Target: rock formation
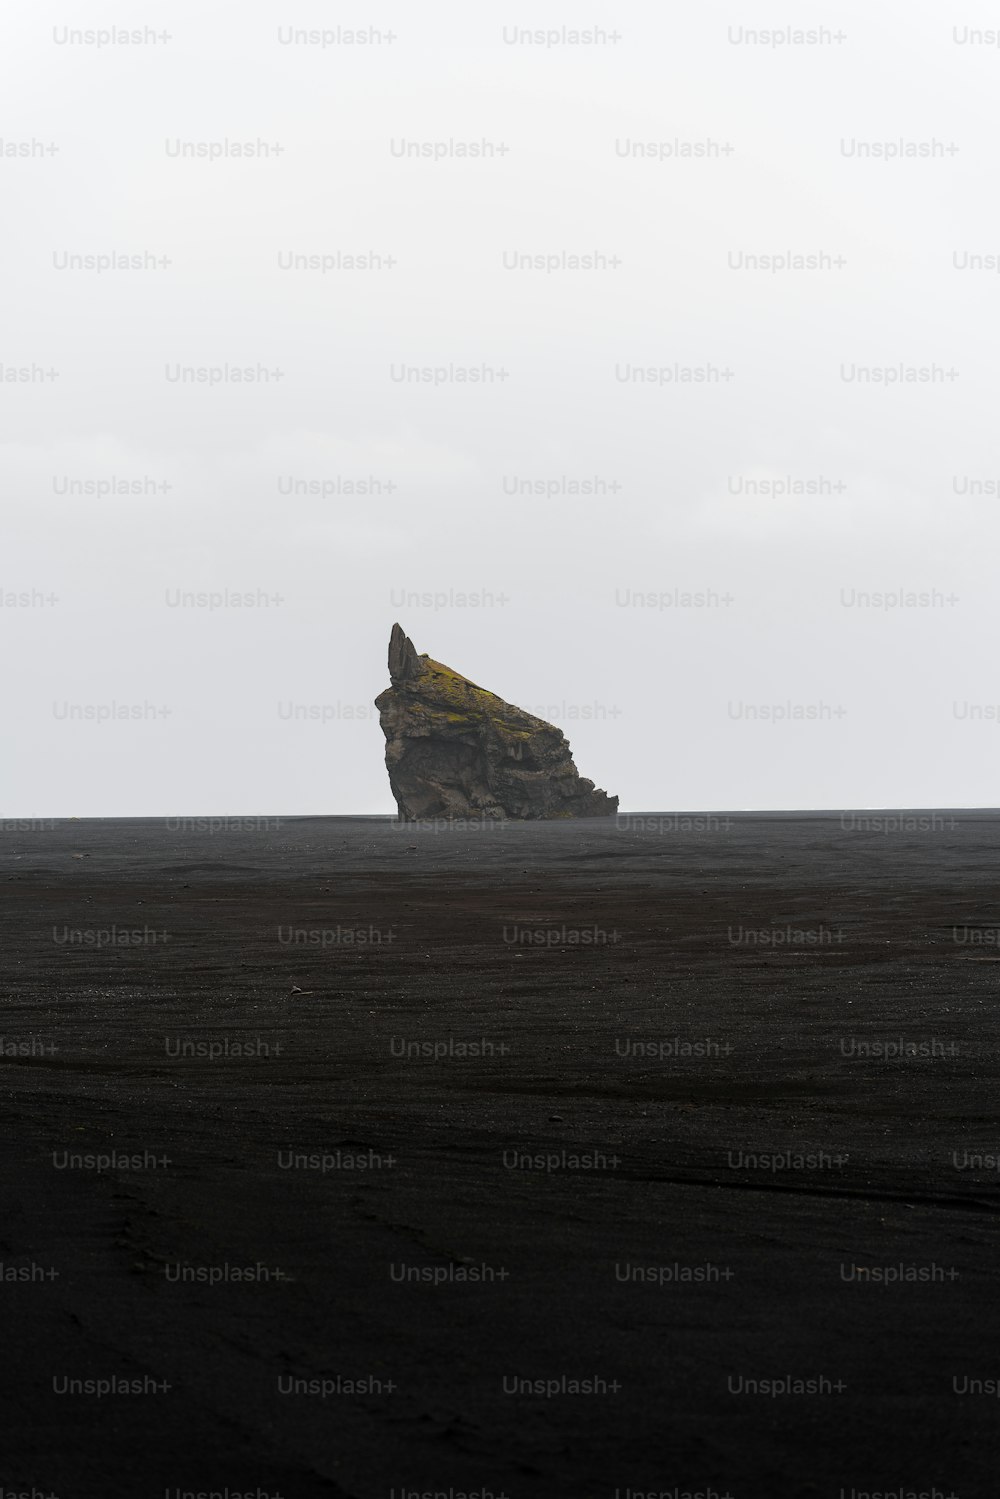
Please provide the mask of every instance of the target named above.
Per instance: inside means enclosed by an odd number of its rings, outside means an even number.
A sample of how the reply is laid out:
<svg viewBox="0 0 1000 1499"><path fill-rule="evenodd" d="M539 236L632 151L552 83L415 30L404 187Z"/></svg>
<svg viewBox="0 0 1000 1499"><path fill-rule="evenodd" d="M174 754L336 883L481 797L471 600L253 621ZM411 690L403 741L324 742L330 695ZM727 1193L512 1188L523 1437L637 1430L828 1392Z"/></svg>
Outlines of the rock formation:
<svg viewBox="0 0 1000 1499"><path fill-rule="evenodd" d="M386 766L401 820L445 817L543 819L611 815L619 802L579 775L562 731L508 703L425 654L421 656L397 623L390 637L388 664L392 684L375 699L386 740Z"/></svg>

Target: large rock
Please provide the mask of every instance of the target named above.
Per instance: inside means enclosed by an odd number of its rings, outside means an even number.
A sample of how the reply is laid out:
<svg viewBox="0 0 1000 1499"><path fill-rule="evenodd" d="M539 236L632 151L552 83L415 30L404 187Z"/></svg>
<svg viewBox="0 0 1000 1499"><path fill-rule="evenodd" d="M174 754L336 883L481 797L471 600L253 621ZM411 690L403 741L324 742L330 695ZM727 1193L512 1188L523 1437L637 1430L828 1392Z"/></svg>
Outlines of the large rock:
<svg viewBox="0 0 1000 1499"><path fill-rule="evenodd" d="M392 684L375 699L386 740L386 765L401 819L412 820L446 817L539 819L602 816L616 812L618 801L578 774L565 737L557 728L510 704L426 655L419 655L399 625L392 626L388 663Z"/></svg>

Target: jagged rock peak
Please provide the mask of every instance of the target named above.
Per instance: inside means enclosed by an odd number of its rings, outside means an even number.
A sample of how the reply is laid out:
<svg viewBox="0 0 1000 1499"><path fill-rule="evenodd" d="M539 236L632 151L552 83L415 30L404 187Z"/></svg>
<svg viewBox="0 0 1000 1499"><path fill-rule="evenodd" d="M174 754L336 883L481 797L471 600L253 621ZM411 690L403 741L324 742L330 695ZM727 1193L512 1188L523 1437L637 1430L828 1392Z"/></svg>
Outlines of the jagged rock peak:
<svg viewBox="0 0 1000 1499"><path fill-rule="evenodd" d="M397 685L416 675L418 668L418 658L415 648L399 624L395 622L391 632L388 655L388 668L393 685Z"/></svg>
<svg viewBox="0 0 1000 1499"><path fill-rule="evenodd" d="M387 662L392 685L375 699L386 740L386 765L400 817L407 820L444 817L538 819L612 815L619 803L577 772L565 735L552 725L512 705L443 664L418 653L398 622L392 628Z"/></svg>

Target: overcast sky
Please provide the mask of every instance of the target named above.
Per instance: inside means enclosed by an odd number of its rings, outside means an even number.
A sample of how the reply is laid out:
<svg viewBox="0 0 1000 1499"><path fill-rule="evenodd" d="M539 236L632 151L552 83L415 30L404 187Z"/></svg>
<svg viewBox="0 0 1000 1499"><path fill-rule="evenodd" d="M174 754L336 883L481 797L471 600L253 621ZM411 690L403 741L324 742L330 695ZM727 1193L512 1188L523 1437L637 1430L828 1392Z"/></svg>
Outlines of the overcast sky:
<svg viewBox="0 0 1000 1499"><path fill-rule="evenodd" d="M155 0L141 6L20 3L0 21L0 187L4 209L0 426L5 516L0 581L6 681L1 810L4 816L392 812L374 696L387 685L386 641L397 618L421 650L566 730L580 771L636 809L996 805L1000 800L1000 677L997 666L1000 51L987 6L930 4L580 6L358 5Z"/></svg>

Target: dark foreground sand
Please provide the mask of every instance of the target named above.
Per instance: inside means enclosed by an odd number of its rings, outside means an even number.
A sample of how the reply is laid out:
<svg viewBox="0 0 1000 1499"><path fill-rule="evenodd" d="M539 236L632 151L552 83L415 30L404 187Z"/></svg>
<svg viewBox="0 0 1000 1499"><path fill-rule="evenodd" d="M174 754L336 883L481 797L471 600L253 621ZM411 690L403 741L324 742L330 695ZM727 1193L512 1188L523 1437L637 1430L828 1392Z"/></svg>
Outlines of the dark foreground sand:
<svg viewBox="0 0 1000 1499"><path fill-rule="evenodd" d="M384 818L282 819L279 828L185 830L164 821L65 822L0 832L3 973L0 1164L4 1416L0 1476L5 1489L110 1499L200 1490L392 1499L414 1490L530 1498L688 1492L765 1499L901 1489L994 1499L1000 1446L998 1384L1000 817L947 812L912 831L850 828L837 816L747 816L688 827L654 816L643 830L610 820L477 831L396 827ZM73 1380L136 1382L141 1393L80 1393ZM903 1040L917 1055L858 1055L859 1043ZM800 1393L762 1393L751 1381L806 1381ZM292 929L328 934L315 944L288 941ZM117 1164L97 1171L87 1158L117 1152Z"/></svg>

